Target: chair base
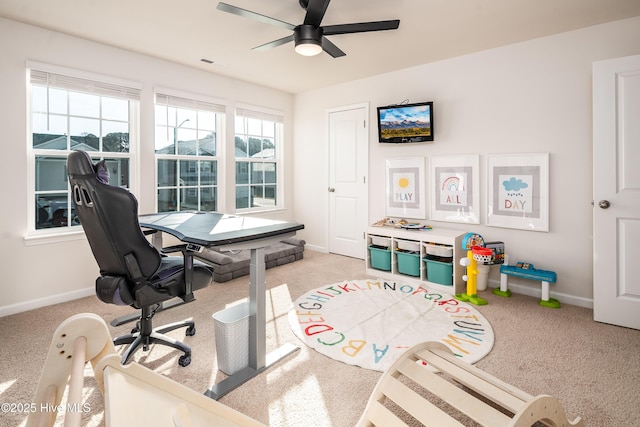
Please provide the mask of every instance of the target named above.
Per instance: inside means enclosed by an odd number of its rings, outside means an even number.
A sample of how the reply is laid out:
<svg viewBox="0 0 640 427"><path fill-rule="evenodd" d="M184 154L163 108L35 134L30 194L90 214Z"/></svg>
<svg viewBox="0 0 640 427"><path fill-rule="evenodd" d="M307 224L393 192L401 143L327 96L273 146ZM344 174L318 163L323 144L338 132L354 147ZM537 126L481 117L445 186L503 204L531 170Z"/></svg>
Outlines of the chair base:
<svg viewBox="0 0 640 427"><path fill-rule="evenodd" d="M150 327L151 321L149 317L145 321L143 316L138 322L138 326L132 333L116 337L113 341L114 345L129 345L122 354L121 363L126 364L130 361L135 352L142 348L146 352L151 344L158 344L168 346L181 351L185 354L179 358L178 364L184 367L189 365L191 361L191 348L182 342L165 335L165 333L184 327L187 328L186 335L191 336L195 335L195 324L192 318L186 319L182 321L176 322L152 329Z"/></svg>
<svg viewBox="0 0 640 427"><path fill-rule="evenodd" d="M110 323L111 326L116 327L131 322L135 320L139 320L140 316L139 312L135 312L129 314L118 317L112 320ZM172 299L161 303L160 303L158 308L155 311L155 313L172 308L179 306L186 303L181 297L176 297Z"/></svg>

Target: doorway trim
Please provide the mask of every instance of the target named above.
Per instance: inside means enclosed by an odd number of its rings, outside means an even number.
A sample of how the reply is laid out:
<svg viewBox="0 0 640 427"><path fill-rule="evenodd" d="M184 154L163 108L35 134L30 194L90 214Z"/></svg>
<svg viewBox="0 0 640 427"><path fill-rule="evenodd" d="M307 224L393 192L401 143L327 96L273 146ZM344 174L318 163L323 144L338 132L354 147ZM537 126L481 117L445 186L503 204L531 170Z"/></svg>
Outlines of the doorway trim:
<svg viewBox="0 0 640 427"><path fill-rule="evenodd" d="M326 171L327 180L326 185L327 191L326 198L327 213L325 226L326 234L326 247L327 253L331 253L331 202L330 200L331 194L328 189L331 184L331 138L330 118L332 113L360 109L364 109L365 119L364 129L365 127L366 163L364 173L367 188L364 193L366 209L366 213L363 226L363 230L366 232L369 220L368 211L369 193L370 135L370 107L368 102L363 102L328 108L325 112L325 137L326 151L325 156L327 168ZM365 256L365 249L363 245L362 260Z"/></svg>

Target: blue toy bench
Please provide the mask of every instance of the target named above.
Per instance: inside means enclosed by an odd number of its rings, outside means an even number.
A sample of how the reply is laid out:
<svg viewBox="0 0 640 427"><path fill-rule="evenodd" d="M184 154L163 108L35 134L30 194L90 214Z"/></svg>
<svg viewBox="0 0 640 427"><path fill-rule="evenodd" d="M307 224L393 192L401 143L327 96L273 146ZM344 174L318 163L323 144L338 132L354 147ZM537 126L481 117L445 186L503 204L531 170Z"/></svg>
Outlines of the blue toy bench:
<svg viewBox="0 0 640 427"><path fill-rule="evenodd" d="M515 265L501 265L500 270L501 275L500 288L495 288L493 291L494 294L505 297L509 297L512 293L508 288L508 276L518 277L520 278L540 281L542 286L542 296L539 305L553 308L560 308L560 302L556 299L549 297L549 289L550 283L555 283L557 279L556 273L552 271L536 269L533 264L520 262Z"/></svg>

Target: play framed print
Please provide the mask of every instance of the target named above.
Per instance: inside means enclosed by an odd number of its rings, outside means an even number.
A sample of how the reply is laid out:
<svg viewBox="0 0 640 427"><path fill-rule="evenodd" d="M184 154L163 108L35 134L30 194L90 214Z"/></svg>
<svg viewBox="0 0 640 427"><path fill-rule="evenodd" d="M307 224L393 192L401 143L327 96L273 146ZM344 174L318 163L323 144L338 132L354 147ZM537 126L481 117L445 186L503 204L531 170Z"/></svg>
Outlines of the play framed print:
<svg viewBox="0 0 640 427"><path fill-rule="evenodd" d="M425 188L424 157L414 157L410 158L398 158L386 160L386 192L385 196L386 208L386 215L393 217L424 219L426 218Z"/></svg>
<svg viewBox="0 0 640 427"><path fill-rule="evenodd" d="M512 228L535 231L549 231L549 154L544 152L539 154L517 154L491 155L487 156L487 183L488 187L487 196L487 225L491 226Z"/></svg>
<svg viewBox="0 0 640 427"><path fill-rule="evenodd" d="M430 158L430 180L432 184L430 195L430 219L434 220L475 224L479 224L479 194L478 190L479 176L479 155L466 155L464 156L439 156Z"/></svg>

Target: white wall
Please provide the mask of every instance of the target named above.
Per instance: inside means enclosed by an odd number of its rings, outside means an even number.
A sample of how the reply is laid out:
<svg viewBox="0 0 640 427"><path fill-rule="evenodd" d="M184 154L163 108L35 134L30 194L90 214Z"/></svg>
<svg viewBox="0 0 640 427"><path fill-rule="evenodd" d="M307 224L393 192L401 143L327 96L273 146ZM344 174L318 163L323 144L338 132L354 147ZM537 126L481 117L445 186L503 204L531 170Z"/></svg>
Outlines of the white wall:
<svg viewBox="0 0 640 427"><path fill-rule="evenodd" d="M552 293L561 296L561 300L590 307L592 299L592 162L591 69L593 61L640 53L640 17L520 43L296 95L295 100L295 219L305 223L306 229L300 233L311 247L328 250L326 226L328 219L326 109L368 101L370 108L369 223L384 217L384 164L386 158L464 154L480 154L481 224L472 226L443 222L429 221L432 225L480 233L487 240L503 240L512 260L525 260L558 273L558 282L552 286ZM534 232L486 226L486 194L485 163L487 154L550 152L550 232ZM435 142L427 145L378 145L375 112L377 106L405 101L434 101L435 123ZM532 282L513 280L521 292L540 296L540 285ZM498 269L494 267L489 280L498 280Z"/></svg>
<svg viewBox="0 0 640 427"><path fill-rule="evenodd" d="M138 198L141 212L155 212L153 97L153 88L157 86L220 98L228 105L228 112L233 113L236 102L282 110L285 114L285 182L292 182L292 156L289 152L292 145L292 95L179 65L0 18L0 92L2 96L0 115L2 126L2 164L0 175L3 191L0 224L0 259L2 274L0 316L79 297L92 294L98 269L83 233L71 239L43 239L26 241L29 191L26 180L28 168L27 148L30 144L27 121L27 93L25 61L32 60L139 82L143 85L141 108L141 149L139 159L141 175ZM226 149L233 154L233 121L230 113L227 124ZM229 166L223 173L222 182L233 180L234 168ZM292 204L292 185L285 185L285 198L289 208ZM273 216L278 219L291 220L291 210L283 210ZM234 191L228 191L225 198L230 206L234 199Z"/></svg>
<svg viewBox="0 0 640 427"><path fill-rule="evenodd" d="M484 214L480 225L471 227L450 223L436 223L432 225L478 232L489 240L503 240L513 258L531 261L539 267L557 271L559 279L552 289L575 303L588 306L592 297L591 68L592 61L640 53L640 17L500 48L292 96L277 91L0 18L0 80L3 158L0 179L4 187L3 205L0 211L0 261L3 274L0 316L93 293L97 267L84 237L59 241L24 241L27 233L27 154L28 139L25 61L34 60L137 81L143 84L142 130L140 198L140 211L154 211L153 100L154 85L226 99L231 112L236 102L267 106L285 111L286 146L294 149L286 152L286 196L289 209L278 214L278 218L299 220L307 227L299 234L313 248L326 250L328 217L326 109L366 102L370 103L370 156L369 223L384 216L384 159L392 157L481 154L481 202L486 201L484 161L489 153L551 152L550 177L550 233L542 233L487 227ZM375 133L375 106L404 101L434 100L436 143L416 146L378 145ZM525 281L518 283L524 292L539 292L537 285ZM233 136L227 135L227 147L233 147ZM227 181L233 176L233 170L224 171Z"/></svg>

